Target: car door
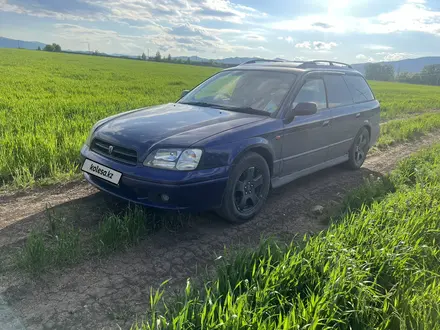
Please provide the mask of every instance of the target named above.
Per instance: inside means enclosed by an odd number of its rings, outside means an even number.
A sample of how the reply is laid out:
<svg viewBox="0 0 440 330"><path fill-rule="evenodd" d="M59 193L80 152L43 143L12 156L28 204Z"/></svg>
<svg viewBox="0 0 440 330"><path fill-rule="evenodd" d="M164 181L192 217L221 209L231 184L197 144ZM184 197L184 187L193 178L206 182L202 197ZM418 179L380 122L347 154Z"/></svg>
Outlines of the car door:
<svg viewBox="0 0 440 330"><path fill-rule="evenodd" d="M364 77L358 74L347 74L343 76L353 98L354 104L354 111L355 125L357 128L356 135L360 128L366 125L369 125L373 131L371 137L371 141L375 141L380 120L380 108L373 94Z"/></svg>
<svg viewBox="0 0 440 330"><path fill-rule="evenodd" d="M329 159L334 159L346 157L351 146L352 142L360 127L358 122L359 116L354 103L353 98L344 79L344 73L335 73L333 74L326 74L323 76L327 92L328 106L331 110L332 114L332 126L331 131L327 137L329 145Z"/></svg>
<svg viewBox="0 0 440 330"><path fill-rule="evenodd" d="M328 159L328 144L327 135L329 135L331 114L327 107L327 101L325 87L322 77L318 76L310 76L304 80L301 88L294 99L290 107L292 110L298 103L305 102L312 102L317 105L318 111L316 114L307 116L297 116L290 122L284 124L282 153L283 165L282 176L301 171L320 164L324 162Z"/></svg>

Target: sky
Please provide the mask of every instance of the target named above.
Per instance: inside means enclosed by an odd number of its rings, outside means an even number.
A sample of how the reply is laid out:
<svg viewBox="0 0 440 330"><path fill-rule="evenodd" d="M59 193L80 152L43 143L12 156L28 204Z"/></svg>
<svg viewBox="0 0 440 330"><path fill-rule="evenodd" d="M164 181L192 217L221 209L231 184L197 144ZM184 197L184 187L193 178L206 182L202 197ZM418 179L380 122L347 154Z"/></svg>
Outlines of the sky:
<svg viewBox="0 0 440 330"><path fill-rule="evenodd" d="M195 55L207 58L243 57L282 58L292 60L326 59L354 63L384 61L440 55L440 0L435 0L0 0L0 36L21 40L60 44L63 49L78 50L95 50L108 53L139 55L143 52L152 56L158 51L164 56L186 56Z"/></svg>

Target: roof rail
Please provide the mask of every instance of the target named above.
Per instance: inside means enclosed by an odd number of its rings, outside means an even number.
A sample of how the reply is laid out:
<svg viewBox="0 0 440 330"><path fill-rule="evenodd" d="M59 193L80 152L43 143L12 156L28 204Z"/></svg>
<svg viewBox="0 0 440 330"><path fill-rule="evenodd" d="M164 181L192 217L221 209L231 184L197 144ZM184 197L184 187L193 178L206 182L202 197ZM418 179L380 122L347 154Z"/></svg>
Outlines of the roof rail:
<svg viewBox="0 0 440 330"><path fill-rule="evenodd" d="M302 68L304 68L312 66L319 66L320 63L328 63L328 66L345 66L351 69L352 69L352 66L348 64L340 62L325 60L314 60L312 61L306 61L302 63L302 64L297 67Z"/></svg>
<svg viewBox="0 0 440 330"><path fill-rule="evenodd" d="M283 60L277 60L261 59L252 59L254 60L249 60L245 62L240 64L241 65L252 64L260 62L287 62Z"/></svg>

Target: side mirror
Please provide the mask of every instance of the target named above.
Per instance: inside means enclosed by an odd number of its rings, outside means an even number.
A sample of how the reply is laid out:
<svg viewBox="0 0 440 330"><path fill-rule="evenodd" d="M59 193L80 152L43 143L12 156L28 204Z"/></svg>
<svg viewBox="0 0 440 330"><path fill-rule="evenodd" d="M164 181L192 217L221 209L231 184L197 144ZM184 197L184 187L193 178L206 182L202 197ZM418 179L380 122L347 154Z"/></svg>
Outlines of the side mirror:
<svg viewBox="0 0 440 330"><path fill-rule="evenodd" d="M191 90L183 90L181 94L181 98L187 95L190 91Z"/></svg>
<svg viewBox="0 0 440 330"><path fill-rule="evenodd" d="M299 103L290 111L289 111L285 119L285 122L291 122L294 118L296 116L301 116L312 115L316 113L317 113L317 107L315 103L307 102L301 102L303 103Z"/></svg>
<svg viewBox="0 0 440 330"><path fill-rule="evenodd" d="M308 102L304 102L302 103L298 103L294 109L293 110L294 115L298 115L303 116L312 115L316 113L317 113L317 105L314 103Z"/></svg>

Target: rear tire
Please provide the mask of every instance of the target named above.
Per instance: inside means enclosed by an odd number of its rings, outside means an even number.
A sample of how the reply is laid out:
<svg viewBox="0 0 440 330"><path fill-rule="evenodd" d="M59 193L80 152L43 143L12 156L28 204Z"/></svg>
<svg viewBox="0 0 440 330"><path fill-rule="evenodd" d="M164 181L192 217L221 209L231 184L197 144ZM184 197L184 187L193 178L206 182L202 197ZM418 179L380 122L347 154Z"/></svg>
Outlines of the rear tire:
<svg viewBox="0 0 440 330"><path fill-rule="evenodd" d="M367 154L369 150L370 138L370 133L366 127L362 127L356 136L351 147L349 151L349 159L346 164L348 168L355 170L359 169L363 164L366 158Z"/></svg>
<svg viewBox="0 0 440 330"><path fill-rule="evenodd" d="M270 189L270 172L269 167L264 158L255 152L249 152L242 157L237 164L233 165L225 191L223 199L222 206L218 211L219 215L231 223L243 223L251 219L260 211L266 200Z"/></svg>

